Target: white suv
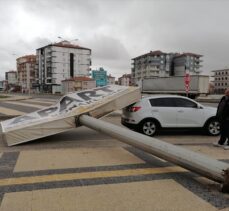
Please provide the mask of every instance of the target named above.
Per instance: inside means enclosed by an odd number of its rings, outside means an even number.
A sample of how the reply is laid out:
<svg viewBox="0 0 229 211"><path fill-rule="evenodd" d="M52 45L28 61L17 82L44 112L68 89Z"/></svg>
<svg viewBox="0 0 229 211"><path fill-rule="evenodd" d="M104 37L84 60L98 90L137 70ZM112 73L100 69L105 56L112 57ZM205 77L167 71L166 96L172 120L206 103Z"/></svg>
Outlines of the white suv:
<svg viewBox="0 0 229 211"><path fill-rule="evenodd" d="M165 128L202 128L206 130L209 135L219 135L220 131L220 126L219 122L216 117L216 108L204 106L200 104L195 101L185 97L173 95L156 95L144 98L143 98L138 102L131 105L123 109L122 120L122 124L132 129L139 131L148 136L152 136L156 133L158 129Z"/></svg>

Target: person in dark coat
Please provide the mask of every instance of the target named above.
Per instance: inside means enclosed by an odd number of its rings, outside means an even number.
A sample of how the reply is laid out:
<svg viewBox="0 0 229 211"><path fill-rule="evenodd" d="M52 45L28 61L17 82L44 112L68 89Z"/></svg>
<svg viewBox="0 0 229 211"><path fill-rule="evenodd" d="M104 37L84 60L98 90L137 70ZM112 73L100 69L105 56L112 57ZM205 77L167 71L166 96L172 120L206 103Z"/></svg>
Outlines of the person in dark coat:
<svg viewBox="0 0 229 211"><path fill-rule="evenodd" d="M226 149L229 149L229 87L227 90L226 88L225 94L221 99L218 105L217 111L216 115L219 120L220 124L220 130L221 132L219 141L216 143L213 144L216 146L223 146L225 150Z"/></svg>

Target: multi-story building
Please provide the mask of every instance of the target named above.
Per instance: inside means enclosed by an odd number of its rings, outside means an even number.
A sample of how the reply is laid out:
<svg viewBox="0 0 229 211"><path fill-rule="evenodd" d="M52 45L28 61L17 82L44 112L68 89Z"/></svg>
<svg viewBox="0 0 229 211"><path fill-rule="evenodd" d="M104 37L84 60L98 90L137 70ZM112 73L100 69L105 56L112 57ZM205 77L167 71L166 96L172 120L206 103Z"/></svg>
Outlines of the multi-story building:
<svg viewBox="0 0 229 211"><path fill-rule="evenodd" d="M199 59L203 56L201 55L190 53L182 53L184 54L177 55L173 58L174 68L174 75L177 76L184 76L187 72L191 75L196 75L200 73L200 67L202 67L203 66L199 64L203 61Z"/></svg>
<svg viewBox="0 0 229 211"><path fill-rule="evenodd" d="M0 91L6 91L7 89L8 82L6 80L2 80L1 82L0 80Z"/></svg>
<svg viewBox="0 0 229 211"><path fill-rule="evenodd" d="M83 47L76 45L74 45L67 41L62 41L62 42L51 44L43 47L36 50L37 58L37 82L39 85L41 92L54 92L55 86L61 86L61 81L78 76L89 76L89 74L91 63L91 49Z"/></svg>
<svg viewBox="0 0 229 211"><path fill-rule="evenodd" d="M119 78L118 77L118 81L119 85L128 86L132 85L131 84L131 74L125 74Z"/></svg>
<svg viewBox="0 0 229 211"><path fill-rule="evenodd" d="M32 86L36 83L35 76L36 59L36 55L27 55L22 57L17 58L17 68L18 80L18 84L21 88L21 91L24 93L29 93L32 91L34 91L34 87Z"/></svg>
<svg viewBox="0 0 229 211"><path fill-rule="evenodd" d="M107 78L107 84L109 85L111 85L115 84L115 77L114 77L110 75L108 75Z"/></svg>
<svg viewBox="0 0 229 211"><path fill-rule="evenodd" d="M17 85L17 72L12 70L11 71L5 72L5 79L10 87L11 86Z"/></svg>
<svg viewBox="0 0 229 211"><path fill-rule="evenodd" d="M73 78L67 79L62 81L62 92L65 94L71 92L73 92L81 90L91 89L96 87L96 81L91 78L87 77L75 77Z"/></svg>
<svg viewBox="0 0 229 211"><path fill-rule="evenodd" d="M211 71L215 74L213 76L214 80L213 82L214 84L214 92L218 94L223 94L228 87L229 87L229 69L220 69L222 70L217 70Z"/></svg>
<svg viewBox="0 0 229 211"><path fill-rule="evenodd" d="M131 70L132 74L133 83L136 84L144 78L147 77L159 77L168 76L170 72L166 71L166 53L164 53L160 51L150 51L150 52L140 56L136 57L132 59L133 61L132 66L133 64L132 71Z"/></svg>
<svg viewBox="0 0 229 211"><path fill-rule="evenodd" d="M107 71L105 70L101 67L97 70L92 70L92 78L96 81L96 85L97 87L100 86L106 86L107 84Z"/></svg>
<svg viewBox="0 0 229 211"><path fill-rule="evenodd" d="M157 50L158 51L150 51L149 53L133 58L132 69L131 68L132 81L130 81L134 84L139 84L143 78L154 77L162 77L186 75L185 74L188 70L190 74L199 74L200 70L198 69L201 67L200 62L202 62L200 59L201 55L194 54L190 53L185 53L181 54L177 53L165 53L161 51Z"/></svg>

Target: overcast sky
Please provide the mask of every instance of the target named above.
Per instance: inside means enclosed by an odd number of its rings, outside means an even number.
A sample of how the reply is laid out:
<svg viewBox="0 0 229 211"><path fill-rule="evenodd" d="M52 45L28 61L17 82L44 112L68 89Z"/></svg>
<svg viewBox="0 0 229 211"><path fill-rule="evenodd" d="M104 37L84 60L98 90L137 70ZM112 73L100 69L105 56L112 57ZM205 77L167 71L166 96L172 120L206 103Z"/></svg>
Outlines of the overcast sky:
<svg viewBox="0 0 229 211"><path fill-rule="evenodd" d="M110 73L115 77L119 77L123 74L130 73L131 65L131 59L142 54L147 53L151 50L160 50L166 52L190 52L204 55L203 60L203 73L209 74L211 70L229 67L229 1L225 0L111 0L0 0L0 78L3 79L5 71L16 70L16 58L28 54L35 54L36 49L48 44L60 41L58 35L68 40L78 39L78 41L73 41L73 43L92 49L92 68L104 67Z"/></svg>

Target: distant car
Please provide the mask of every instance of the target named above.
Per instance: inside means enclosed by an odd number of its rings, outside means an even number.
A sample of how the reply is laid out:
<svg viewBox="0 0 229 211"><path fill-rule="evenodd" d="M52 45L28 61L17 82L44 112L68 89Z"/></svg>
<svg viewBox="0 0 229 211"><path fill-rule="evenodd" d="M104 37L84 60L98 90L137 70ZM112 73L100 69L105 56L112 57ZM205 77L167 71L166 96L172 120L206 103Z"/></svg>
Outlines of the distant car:
<svg viewBox="0 0 229 211"><path fill-rule="evenodd" d="M193 100L186 97L179 96L173 95L155 95L149 97L143 98L138 102L131 105L123 109L122 118L122 124L129 128L134 129L144 134L149 136L153 136L159 129L166 128L184 128L182 129L191 128L202 128L207 131L208 135L219 135L220 131L220 126L219 122L216 117L216 108L204 106Z"/></svg>

